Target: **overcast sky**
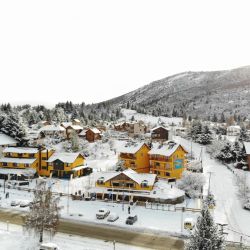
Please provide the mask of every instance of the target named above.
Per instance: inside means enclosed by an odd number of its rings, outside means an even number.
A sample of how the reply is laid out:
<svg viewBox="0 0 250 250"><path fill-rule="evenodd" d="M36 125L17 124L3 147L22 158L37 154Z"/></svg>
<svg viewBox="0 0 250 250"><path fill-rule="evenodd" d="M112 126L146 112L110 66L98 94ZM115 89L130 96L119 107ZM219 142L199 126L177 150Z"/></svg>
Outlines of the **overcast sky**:
<svg viewBox="0 0 250 250"><path fill-rule="evenodd" d="M169 75L185 71L228 69L242 66L250 65L250 1L210 0L206 1L178 0L165 1L130 0L118 1L120 0L58 1L48 0L14 1L0 1L0 102L43 104L54 104L60 101L71 100L76 103L82 102L89 103L103 101L126 93L151 82Z"/></svg>

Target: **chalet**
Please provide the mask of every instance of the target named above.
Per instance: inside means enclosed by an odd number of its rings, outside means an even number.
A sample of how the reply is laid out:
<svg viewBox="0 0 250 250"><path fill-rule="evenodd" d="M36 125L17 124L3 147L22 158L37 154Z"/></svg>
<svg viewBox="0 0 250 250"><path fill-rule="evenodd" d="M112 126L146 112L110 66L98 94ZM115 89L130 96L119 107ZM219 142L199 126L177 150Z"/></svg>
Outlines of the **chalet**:
<svg viewBox="0 0 250 250"><path fill-rule="evenodd" d="M84 166L85 159L84 156L78 153L54 153L47 161L48 165L47 170L47 175L51 175L49 174L52 173L52 176L62 178L69 178L72 174L74 178L75 177L83 176L85 173L86 166Z"/></svg>
<svg viewBox="0 0 250 250"><path fill-rule="evenodd" d="M241 131L241 127L237 125L235 126L228 126L227 129L227 135L230 136L239 136Z"/></svg>
<svg viewBox="0 0 250 250"><path fill-rule="evenodd" d="M148 145L144 143L127 143L119 149L118 148L119 154L119 160L123 161L123 164L125 168L130 168L135 171L139 173L149 173L150 169L149 158L148 151L149 153L150 149Z"/></svg>
<svg viewBox="0 0 250 250"><path fill-rule="evenodd" d="M101 135L101 131L99 129L95 128L89 128L85 133L86 136L86 140L90 141L88 142L93 142L97 140L100 140L102 136Z"/></svg>
<svg viewBox="0 0 250 250"><path fill-rule="evenodd" d="M43 172L43 167L46 166L46 159L47 161L49 155L51 155L54 151L50 149L42 150L42 149L26 147L8 147L3 150L3 155L4 155L0 160L0 168L4 168L6 173L8 172L7 169L10 170L9 173L13 173L15 171L12 171L16 169L16 174L20 174L24 171L17 171L18 170L27 170L32 169L33 173L42 174Z"/></svg>
<svg viewBox="0 0 250 250"><path fill-rule="evenodd" d="M2 151L2 150L7 147L10 146L16 146L18 143L18 141L17 141L13 138L9 136L2 133L0 133L0 155Z"/></svg>
<svg viewBox="0 0 250 250"><path fill-rule="evenodd" d="M157 176L161 178L174 179L180 179L183 171L185 170L186 166L186 157L187 151L179 144L170 141L166 143L165 144L153 147L149 152L150 168L150 172L156 174L157 174Z"/></svg>
<svg viewBox="0 0 250 250"><path fill-rule="evenodd" d="M96 186L99 187L103 187L117 189L122 189L122 190L126 189L131 191L132 190L152 190L156 181L156 175L154 174L142 173L138 173L135 171L131 169L127 169L121 172L107 172L101 173L99 177L96 181Z"/></svg>
<svg viewBox="0 0 250 250"><path fill-rule="evenodd" d="M121 172L97 172L92 175L95 181L95 186L88 191L91 193L96 193L97 198L106 199L111 199L115 202L127 201L131 202L135 201L141 201L146 202L156 202L176 204L184 202L184 192L170 185L166 182L161 180L157 180L157 175L149 173L138 173L131 169L127 169Z"/></svg>
<svg viewBox="0 0 250 250"><path fill-rule="evenodd" d="M165 128L161 126L160 126L153 128L151 131L151 138L152 140L161 141L165 141L169 140L169 131L170 133L169 129Z"/></svg>
<svg viewBox="0 0 250 250"><path fill-rule="evenodd" d="M42 135L47 136L54 136L58 135L64 137L66 136L66 131L64 127L57 125L47 125L39 129L39 133Z"/></svg>
<svg viewBox="0 0 250 250"><path fill-rule="evenodd" d="M51 122L47 121L40 121L38 124L39 127L43 127L49 125L51 125Z"/></svg>
<svg viewBox="0 0 250 250"><path fill-rule="evenodd" d="M80 124L80 121L78 119L74 119L73 122L65 122L61 123L61 126L65 128L66 130L67 139L68 138L70 138L74 130L77 134L82 133L80 132L84 129L83 128Z"/></svg>
<svg viewBox="0 0 250 250"><path fill-rule="evenodd" d="M141 121L137 122L125 122L119 123L114 125L114 129L117 131L124 132L128 132L128 135L131 136L137 136L141 134L145 134L147 129L147 128L143 122Z"/></svg>
<svg viewBox="0 0 250 250"><path fill-rule="evenodd" d="M244 145L247 157L248 170L250 171L250 142L244 142Z"/></svg>

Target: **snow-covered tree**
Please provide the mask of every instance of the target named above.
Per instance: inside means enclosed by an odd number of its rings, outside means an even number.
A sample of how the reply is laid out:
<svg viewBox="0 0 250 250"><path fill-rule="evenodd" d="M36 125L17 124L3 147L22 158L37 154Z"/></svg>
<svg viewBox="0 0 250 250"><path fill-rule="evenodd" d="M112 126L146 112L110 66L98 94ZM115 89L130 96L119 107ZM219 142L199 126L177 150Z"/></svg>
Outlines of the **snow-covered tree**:
<svg viewBox="0 0 250 250"><path fill-rule="evenodd" d="M39 180L39 181L34 191L34 198L32 204L28 213L25 218L25 222L24 226L26 230L30 233L34 233L35 236L39 236L39 242L43 242L43 236L45 231L49 231L53 236L56 233L59 222L59 215L60 211L59 202L59 196L54 196L51 191L51 189L48 185L45 180Z"/></svg>
<svg viewBox="0 0 250 250"><path fill-rule="evenodd" d="M71 142L71 147L73 152L76 152L80 150L79 136L78 135L75 131L72 131L70 140Z"/></svg>
<svg viewBox="0 0 250 250"><path fill-rule="evenodd" d="M201 131L200 134L197 134L196 142L201 143L199 144L205 145L210 144L212 140L212 134L208 127L209 126L204 126Z"/></svg>
<svg viewBox="0 0 250 250"><path fill-rule="evenodd" d="M218 229L218 228L215 224L207 206L204 204L202 209L201 212L201 216L198 217L197 222L197 223L189 241L185 244L185 250L221 250L225 249L224 242L224 238L222 234Z"/></svg>
<svg viewBox="0 0 250 250"><path fill-rule="evenodd" d="M4 134L8 135L18 141L21 146L27 142L26 137L26 132L24 126L20 122L18 115L17 115L13 113L7 116L3 115L1 115L0 120L0 132L4 133Z"/></svg>
<svg viewBox="0 0 250 250"><path fill-rule="evenodd" d="M216 205L214 195L210 192L209 192L204 201L204 204L208 206L208 208L214 207Z"/></svg>
<svg viewBox="0 0 250 250"><path fill-rule="evenodd" d="M233 155L231 146L229 142L225 144L225 145L217 155L216 158L223 162L228 163L229 163L233 162L234 158L234 155Z"/></svg>
<svg viewBox="0 0 250 250"><path fill-rule="evenodd" d="M249 142L250 140L250 138L248 134L247 135L247 131L244 127L242 128L241 129L240 136L239 137L239 141L242 142Z"/></svg>
<svg viewBox="0 0 250 250"><path fill-rule="evenodd" d="M200 196L202 188L205 183L205 178L203 174L201 173L197 173L186 171L184 171L181 178L178 183L178 188L182 189L188 196L192 198L196 198Z"/></svg>

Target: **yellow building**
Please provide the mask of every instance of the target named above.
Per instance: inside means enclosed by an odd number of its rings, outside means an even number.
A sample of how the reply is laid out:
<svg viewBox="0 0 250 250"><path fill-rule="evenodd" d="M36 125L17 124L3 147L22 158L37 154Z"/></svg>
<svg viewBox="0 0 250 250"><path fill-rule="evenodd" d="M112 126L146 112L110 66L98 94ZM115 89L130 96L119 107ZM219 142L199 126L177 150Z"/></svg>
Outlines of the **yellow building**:
<svg viewBox="0 0 250 250"><path fill-rule="evenodd" d="M48 163L48 171L50 174L51 172L53 177L65 178L69 178L71 174L75 177L79 176L83 176L85 172L86 166L84 166L84 163L85 159L82 154L76 153L55 153L49 158Z"/></svg>
<svg viewBox="0 0 250 250"><path fill-rule="evenodd" d="M125 145L120 149L119 160L122 160L125 168L130 168L135 171L139 173L149 173L150 169L149 157L148 153L150 150L149 146L148 146L144 143L128 143Z"/></svg>
<svg viewBox="0 0 250 250"><path fill-rule="evenodd" d="M165 144L153 147L149 152L150 164L150 169L151 173L155 173L158 177L162 178L173 179L177 179L181 178L182 172L185 170L186 166L186 155L187 151L179 144L170 141L166 143Z"/></svg>
<svg viewBox="0 0 250 250"><path fill-rule="evenodd" d="M100 173L96 181L96 187L100 187L111 188L114 190L128 191L137 190L144 190L151 191L153 188L156 181L156 174L140 173L138 173L131 169L127 169L122 172L106 172Z"/></svg>
<svg viewBox="0 0 250 250"><path fill-rule="evenodd" d="M48 159L47 155L50 156L54 151L50 149L42 150L44 151L37 149L39 148L21 147L8 147L3 150L3 156L0 160L0 168L9 169L13 171L9 171L9 173L16 174L26 173L22 171L25 170L29 170L31 174L32 173L34 174L37 172L39 175L43 167L46 163L47 158ZM4 171L6 172L1 171L4 173L8 174L7 170ZM18 170L23 170L21 171L17 172L19 171ZM34 170L35 171L30 171L30 170Z"/></svg>

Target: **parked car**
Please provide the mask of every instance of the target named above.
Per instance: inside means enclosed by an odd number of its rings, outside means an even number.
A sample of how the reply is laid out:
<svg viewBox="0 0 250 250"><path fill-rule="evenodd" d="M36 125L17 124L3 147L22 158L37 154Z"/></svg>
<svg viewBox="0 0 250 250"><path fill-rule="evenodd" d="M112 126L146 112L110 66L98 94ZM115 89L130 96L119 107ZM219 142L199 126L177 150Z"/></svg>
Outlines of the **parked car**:
<svg viewBox="0 0 250 250"><path fill-rule="evenodd" d="M27 200L23 200L21 201L20 202L20 207L27 207L31 205L31 201Z"/></svg>
<svg viewBox="0 0 250 250"><path fill-rule="evenodd" d="M107 209L103 208L104 209L99 209L99 210L96 214L96 218L99 219L105 219L110 213L111 212Z"/></svg>
<svg viewBox="0 0 250 250"><path fill-rule="evenodd" d="M246 203L245 203L243 207L245 208L243 209L250 210L250 201Z"/></svg>
<svg viewBox="0 0 250 250"><path fill-rule="evenodd" d="M137 215L133 215L129 216L126 220L126 224L133 225L138 219Z"/></svg>
<svg viewBox="0 0 250 250"><path fill-rule="evenodd" d="M59 250L59 248L56 244L49 242L47 243L41 243L40 247L38 248L41 250Z"/></svg>
<svg viewBox="0 0 250 250"><path fill-rule="evenodd" d="M12 200L11 202L11 206L19 206L20 204L20 200Z"/></svg>
<svg viewBox="0 0 250 250"><path fill-rule="evenodd" d="M110 214L107 219L107 221L112 222L116 221L119 217L116 213L110 213Z"/></svg>

